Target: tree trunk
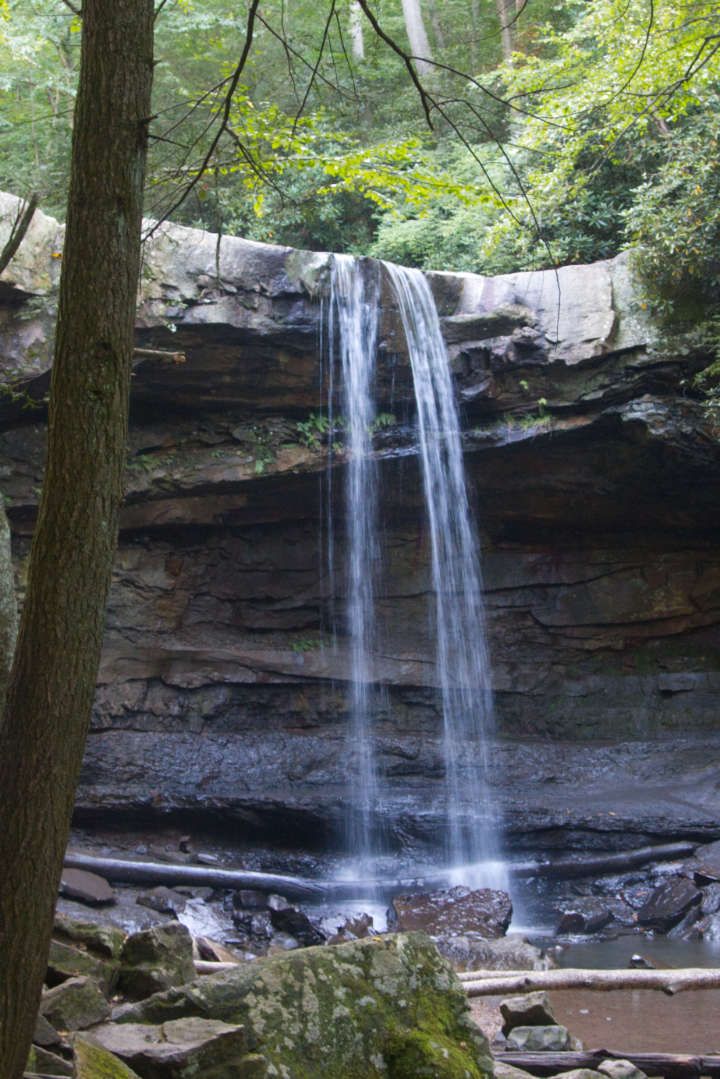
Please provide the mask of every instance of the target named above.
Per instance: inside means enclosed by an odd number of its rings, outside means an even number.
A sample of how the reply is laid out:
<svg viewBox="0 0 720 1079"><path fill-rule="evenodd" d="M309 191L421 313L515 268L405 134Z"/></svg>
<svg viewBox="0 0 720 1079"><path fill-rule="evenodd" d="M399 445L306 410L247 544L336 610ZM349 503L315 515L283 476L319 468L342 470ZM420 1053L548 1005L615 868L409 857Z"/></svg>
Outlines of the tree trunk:
<svg viewBox="0 0 720 1079"><path fill-rule="evenodd" d="M362 61L365 59L364 36L363 27L363 15L360 7L356 0L351 0L350 7L350 28L352 55L355 60Z"/></svg>
<svg viewBox="0 0 720 1079"><path fill-rule="evenodd" d="M0 858L0 1077L18 1079L24 1068L44 976L54 908L94 692L116 536L126 445L128 402L141 237L141 210L152 78L153 0L83 0L82 54L73 139L71 178L50 403L48 450L44 485L31 553L27 594L0 735L0 795L3 807Z"/></svg>
<svg viewBox="0 0 720 1079"><path fill-rule="evenodd" d="M720 1056L626 1051L612 1051L601 1049L593 1051L557 1052L547 1051L534 1053L514 1052L497 1052L494 1059L503 1063L528 1072L536 1076L550 1076L577 1069L587 1069L596 1070L603 1061L617 1059L628 1060L639 1070L649 1076L662 1076L666 1079L699 1079L706 1076L712 1079L720 1079Z"/></svg>
<svg viewBox="0 0 720 1079"><path fill-rule="evenodd" d="M502 54L505 61L511 60L514 44L513 25L513 21L516 16L515 6L513 0L496 0L496 7L500 24L501 36Z"/></svg>
<svg viewBox="0 0 720 1079"><path fill-rule="evenodd" d="M541 971L510 972L506 974L494 973L486 977L484 972L463 972L460 977L468 997L488 995L506 995L543 990L589 989L603 991L626 990L660 990L671 996L682 991L720 988L720 968L681 968L660 970L632 969L601 970L564 968Z"/></svg>
<svg viewBox="0 0 720 1079"><path fill-rule="evenodd" d="M3 708L15 645L17 630L17 607L14 584L14 573L11 553L10 530L5 510L3 497L0 492L0 714Z"/></svg>
<svg viewBox="0 0 720 1079"><path fill-rule="evenodd" d="M407 34L412 55L415 59L415 64L419 74L426 75L432 71L432 54L423 18L419 0L402 0L402 6Z"/></svg>

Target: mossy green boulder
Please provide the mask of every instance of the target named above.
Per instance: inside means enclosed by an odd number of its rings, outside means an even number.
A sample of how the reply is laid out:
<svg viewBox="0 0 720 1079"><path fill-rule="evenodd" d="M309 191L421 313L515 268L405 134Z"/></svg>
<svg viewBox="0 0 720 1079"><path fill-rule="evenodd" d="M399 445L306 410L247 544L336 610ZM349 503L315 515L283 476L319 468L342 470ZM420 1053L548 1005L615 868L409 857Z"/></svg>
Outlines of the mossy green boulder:
<svg viewBox="0 0 720 1079"><path fill-rule="evenodd" d="M483 1079L494 1071L486 1040L471 1019L466 996L452 968L426 936L418 933L376 937L331 947L315 947L263 959L165 991L127 1008L116 1022L160 1024L191 1015L244 1025L248 1052L265 1065L267 1079L325 1079L331 1075L348 1079Z"/></svg>
<svg viewBox="0 0 720 1079"><path fill-rule="evenodd" d="M77 1037L74 1042L75 1068L75 1079L138 1079L137 1073L133 1071L117 1057L102 1047Z"/></svg>

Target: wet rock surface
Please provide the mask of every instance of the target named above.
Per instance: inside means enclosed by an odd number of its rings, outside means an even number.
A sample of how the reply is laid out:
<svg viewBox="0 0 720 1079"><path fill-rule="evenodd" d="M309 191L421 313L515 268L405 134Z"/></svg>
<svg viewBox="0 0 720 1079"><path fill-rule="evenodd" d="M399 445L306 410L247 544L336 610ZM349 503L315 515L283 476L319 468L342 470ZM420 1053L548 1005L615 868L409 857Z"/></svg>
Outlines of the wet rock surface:
<svg viewBox="0 0 720 1079"><path fill-rule="evenodd" d="M507 931L512 915L512 904L506 892L490 889L471 889L460 885L450 889L415 895L396 895L392 901L392 927L402 931L422 931L433 937L450 937L472 933L493 938L503 936Z"/></svg>
<svg viewBox="0 0 720 1079"><path fill-rule="evenodd" d="M720 670L718 638L720 448L688 388L703 356L662 351L634 292L626 256L591 266L489 279L448 273L429 276L442 314L463 416L466 464L483 537L489 632L501 742L490 748L493 794L501 804L512 851L621 846L679 834L712 840L720 834L720 805L711 758L720 748L715 726ZM134 819L234 820L255 837L320 848L340 841L345 803L348 649L341 634L331 648L330 613L339 604L323 574L318 527L318 476L339 433L323 430L317 419L321 368L317 339L329 257L223 237L217 269L217 237L167 224L148 250L138 312L137 345L167 356L137 355L125 503L93 723L78 798L78 815L86 821ZM385 296L377 405L396 421L375 436L387 553L373 679L386 690L374 720L385 793L382 824L392 846L410 851L437 844L443 809L437 678L426 628L429 588L408 363L395 312ZM3 276L0 367L32 397L40 399L47 387L61 226L38 212L22 250ZM0 408L0 482L7 497L21 581L41 482L45 435L43 409L20 409L7 397ZM0 231L5 230L17 203L1 196ZM346 461L337 453L338 481Z"/></svg>

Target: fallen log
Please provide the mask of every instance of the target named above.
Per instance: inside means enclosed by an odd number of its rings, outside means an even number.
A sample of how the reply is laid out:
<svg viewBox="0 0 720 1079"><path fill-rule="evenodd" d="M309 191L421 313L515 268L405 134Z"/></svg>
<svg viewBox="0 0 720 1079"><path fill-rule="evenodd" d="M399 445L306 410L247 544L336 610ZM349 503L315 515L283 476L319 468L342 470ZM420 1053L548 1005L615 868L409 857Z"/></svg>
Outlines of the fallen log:
<svg viewBox="0 0 720 1079"><path fill-rule="evenodd" d="M614 872L634 868L649 863L687 857L693 853L698 844L690 841L678 841L671 843L661 844L617 852L612 852L535 862L529 861L508 866L510 873L516 877L558 877L564 879L608 872Z"/></svg>
<svg viewBox="0 0 720 1079"><path fill-rule="evenodd" d="M198 865L129 861L68 852L64 863L66 867L90 870L113 880L129 883L180 884L193 884L230 889L251 888L267 892L278 892L290 898L304 899L327 898L375 898L378 893L418 892L449 887L451 874L449 869L426 876L385 880L316 881L285 875L235 869L218 869ZM682 857L692 853L698 845L688 842L676 842L587 858L508 864L508 872L514 877L563 876L583 876L588 874L634 867L650 862Z"/></svg>
<svg viewBox="0 0 720 1079"><path fill-rule="evenodd" d="M240 960L236 963L230 962L220 962L205 960L194 960L194 967L198 975L209 975L235 969L240 965Z"/></svg>
<svg viewBox="0 0 720 1079"><path fill-rule="evenodd" d="M281 894L290 898L311 900L325 897L328 889L326 884L296 877L245 870L229 870L197 865L132 861L91 856L83 854L68 852L63 863L68 868L81 869L96 873L111 880L130 883L178 885L183 884L199 885L231 890L250 889Z"/></svg>
<svg viewBox="0 0 720 1079"><path fill-rule="evenodd" d="M591 1051L567 1052L557 1052L547 1051L531 1053L517 1052L499 1052L494 1054L496 1060L513 1066L540 1077L551 1076L561 1072L581 1068L596 1069L603 1060L614 1059L628 1060L648 1076L661 1076L665 1079L689 1079L706 1075L712 1079L720 1079L720 1055L706 1055L624 1052L600 1049Z"/></svg>
<svg viewBox="0 0 720 1079"><path fill-rule="evenodd" d="M459 976L469 998L490 995L506 995L538 990L557 990L584 989L604 991L641 989L662 991L671 996L681 991L720 988L720 968L680 968L660 970L628 969L605 970L565 968L542 971L526 971L499 976L476 976L479 972L465 972Z"/></svg>

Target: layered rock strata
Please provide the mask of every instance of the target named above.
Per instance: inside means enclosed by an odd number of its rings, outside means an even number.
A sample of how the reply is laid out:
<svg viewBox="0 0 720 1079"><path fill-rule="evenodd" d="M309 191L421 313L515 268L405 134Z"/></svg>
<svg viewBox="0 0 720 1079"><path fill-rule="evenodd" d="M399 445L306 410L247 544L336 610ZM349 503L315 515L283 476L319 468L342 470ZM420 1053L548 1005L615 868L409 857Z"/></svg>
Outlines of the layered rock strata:
<svg viewBox="0 0 720 1079"><path fill-rule="evenodd" d="M688 386L705 358L661 340L633 285L626 255L608 262L489 279L467 274L431 274L462 409L466 464L483 543L490 638L501 740L493 752L493 777L513 845L629 844L666 834L720 835L720 807L709 750L720 683L720 574L718 473L719 442ZM348 650L342 632L330 635L331 613L342 608L340 564L331 579L324 565L321 495L331 489L341 536L342 429L328 431L322 415L329 384L321 330L330 256L253 243L165 224L146 243L139 307L126 497L93 724L78 799L79 816L186 814L241 824L243 833L323 845L337 835L346 795ZM381 630L373 677L387 689L376 721L389 836L400 846L434 836L440 817L440 724L432 643L428 637L428 550L414 438L411 379L397 315L384 291L376 401L384 417L374 438L383 486L382 517L386 563L378 609ZM0 359L7 391L0 402L0 479L13 529L20 592L42 473L54 306L62 243L62 226L38 213L24 245L0 281ZM15 212L16 200L0 197L0 242ZM331 485L326 479L329 443L335 443Z"/></svg>

